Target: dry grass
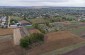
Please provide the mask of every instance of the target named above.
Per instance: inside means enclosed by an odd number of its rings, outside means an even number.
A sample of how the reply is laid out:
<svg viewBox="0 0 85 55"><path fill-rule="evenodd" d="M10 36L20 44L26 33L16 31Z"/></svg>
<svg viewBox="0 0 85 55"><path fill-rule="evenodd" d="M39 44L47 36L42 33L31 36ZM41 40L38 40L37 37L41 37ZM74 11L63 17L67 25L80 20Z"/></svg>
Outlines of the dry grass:
<svg viewBox="0 0 85 55"><path fill-rule="evenodd" d="M14 46L13 41L11 40L7 40L9 41L0 42L0 55L21 55L22 53L21 54L22 51L20 47L18 46Z"/></svg>
<svg viewBox="0 0 85 55"><path fill-rule="evenodd" d="M0 27L0 35L8 35L13 34L13 29L1 29Z"/></svg>
<svg viewBox="0 0 85 55"><path fill-rule="evenodd" d="M12 29L0 29L0 38L1 36L0 43L0 55L21 55L21 52L20 47L14 45L14 43L12 38L13 30Z"/></svg>
<svg viewBox="0 0 85 55"><path fill-rule="evenodd" d="M76 44L81 43L79 42L84 42L85 40L81 38L80 38L77 36L67 31L60 31L58 32L54 32L46 34L45 39L45 43L40 46L38 46L28 51L29 55L39 55L43 53L44 53L58 49L70 46Z"/></svg>
<svg viewBox="0 0 85 55"><path fill-rule="evenodd" d="M41 32L37 29L31 29L27 31L31 34L35 33L39 33Z"/></svg>
<svg viewBox="0 0 85 55"><path fill-rule="evenodd" d="M50 42L58 40L56 41L60 40L69 39L71 39L75 41L74 39L79 39L77 40L76 41L76 42L80 40L83 40L77 36L73 34L68 31L57 31L59 32L55 32L49 33L45 35L46 37L46 42Z"/></svg>

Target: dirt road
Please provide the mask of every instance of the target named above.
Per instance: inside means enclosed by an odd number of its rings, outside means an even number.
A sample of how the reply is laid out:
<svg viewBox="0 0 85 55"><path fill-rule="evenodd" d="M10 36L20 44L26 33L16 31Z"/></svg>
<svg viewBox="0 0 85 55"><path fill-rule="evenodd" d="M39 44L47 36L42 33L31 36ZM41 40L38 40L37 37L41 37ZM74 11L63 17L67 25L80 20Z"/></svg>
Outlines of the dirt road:
<svg viewBox="0 0 85 55"><path fill-rule="evenodd" d="M13 30L15 31L14 32L13 36L14 42L15 45L19 45L20 43L21 35L20 30L21 29L17 28Z"/></svg>

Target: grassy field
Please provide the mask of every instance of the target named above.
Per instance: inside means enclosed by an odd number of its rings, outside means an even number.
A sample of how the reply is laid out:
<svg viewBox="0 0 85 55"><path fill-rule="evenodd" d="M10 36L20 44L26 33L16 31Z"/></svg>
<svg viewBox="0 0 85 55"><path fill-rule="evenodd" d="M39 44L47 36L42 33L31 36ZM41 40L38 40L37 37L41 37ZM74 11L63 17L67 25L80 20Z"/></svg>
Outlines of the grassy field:
<svg viewBox="0 0 85 55"><path fill-rule="evenodd" d="M33 26L25 26L25 28L29 29L33 28Z"/></svg>

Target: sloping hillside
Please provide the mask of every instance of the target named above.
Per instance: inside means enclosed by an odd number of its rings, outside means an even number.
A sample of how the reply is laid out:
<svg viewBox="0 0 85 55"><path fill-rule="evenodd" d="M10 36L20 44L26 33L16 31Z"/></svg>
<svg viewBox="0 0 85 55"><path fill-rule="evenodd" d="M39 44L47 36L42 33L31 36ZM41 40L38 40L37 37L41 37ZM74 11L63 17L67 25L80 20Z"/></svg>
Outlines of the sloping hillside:
<svg viewBox="0 0 85 55"><path fill-rule="evenodd" d="M38 46L28 51L29 55L39 55L43 53L47 53L47 52L51 51L62 48L66 47L77 44L81 42L84 42L84 39L80 38L77 36L67 31L58 31L60 32L55 32L49 33L45 35L45 43L40 46Z"/></svg>

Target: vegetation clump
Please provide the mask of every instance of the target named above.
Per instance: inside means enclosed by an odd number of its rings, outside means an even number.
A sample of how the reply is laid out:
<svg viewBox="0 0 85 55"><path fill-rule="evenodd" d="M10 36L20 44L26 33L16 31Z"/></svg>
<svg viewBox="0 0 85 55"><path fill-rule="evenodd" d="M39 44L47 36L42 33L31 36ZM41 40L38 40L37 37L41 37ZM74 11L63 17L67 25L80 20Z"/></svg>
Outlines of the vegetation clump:
<svg viewBox="0 0 85 55"><path fill-rule="evenodd" d="M41 33L32 33L34 34L30 34L30 36L27 36L21 39L20 42L20 46L23 48L27 48L34 43L36 43L37 41L37 43L45 41L44 40L44 35Z"/></svg>

